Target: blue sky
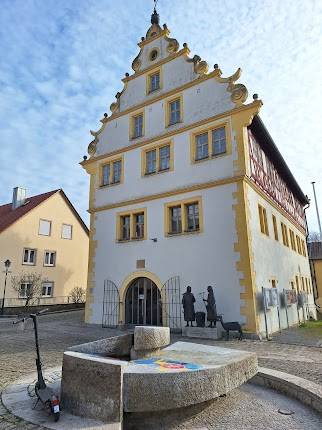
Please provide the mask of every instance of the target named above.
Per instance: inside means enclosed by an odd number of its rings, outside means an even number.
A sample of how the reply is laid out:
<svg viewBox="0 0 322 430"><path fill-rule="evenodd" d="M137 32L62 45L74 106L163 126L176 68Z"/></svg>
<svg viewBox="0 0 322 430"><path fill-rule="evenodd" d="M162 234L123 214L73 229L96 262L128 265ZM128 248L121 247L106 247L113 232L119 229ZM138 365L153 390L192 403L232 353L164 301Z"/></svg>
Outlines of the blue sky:
<svg viewBox="0 0 322 430"><path fill-rule="evenodd" d="M11 200L11 189L17 185L25 186L31 195L62 187L87 223L88 189L88 177L78 164L84 154L91 139L89 129L97 130L104 112L108 112L115 95L123 86L120 80L126 72L131 72L131 62L138 52L137 43L148 28L153 2L148 0L0 0L0 88L1 174L0 204ZM311 0L211 0L159 0L158 9L162 23L166 22L172 33L181 43L188 42L192 55L198 54L212 65L217 62L226 77L240 67L244 70L240 81L248 87L250 96L256 92L264 102L261 116L292 171L305 193L312 197L311 181L315 179L318 199L322 210L322 120L321 111L322 87L320 74L322 70L322 2ZM310 228L317 230L315 211L313 205L307 212Z"/></svg>

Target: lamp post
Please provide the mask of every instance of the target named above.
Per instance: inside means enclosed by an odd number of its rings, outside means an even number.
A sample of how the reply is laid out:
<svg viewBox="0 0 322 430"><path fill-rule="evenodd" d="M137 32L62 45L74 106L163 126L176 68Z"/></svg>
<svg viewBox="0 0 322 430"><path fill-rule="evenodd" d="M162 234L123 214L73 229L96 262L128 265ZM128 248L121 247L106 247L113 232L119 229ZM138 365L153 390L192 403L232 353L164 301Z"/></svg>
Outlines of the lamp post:
<svg viewBox="0 0 322 430"><path fill-rule="evenodd" d="M6 291L7 277L11 263L12 262L8 259L4 262L5 268L5 279L4 288L2 304L1 309L1 313L3 316L4 310L5 295Z"/></svg>

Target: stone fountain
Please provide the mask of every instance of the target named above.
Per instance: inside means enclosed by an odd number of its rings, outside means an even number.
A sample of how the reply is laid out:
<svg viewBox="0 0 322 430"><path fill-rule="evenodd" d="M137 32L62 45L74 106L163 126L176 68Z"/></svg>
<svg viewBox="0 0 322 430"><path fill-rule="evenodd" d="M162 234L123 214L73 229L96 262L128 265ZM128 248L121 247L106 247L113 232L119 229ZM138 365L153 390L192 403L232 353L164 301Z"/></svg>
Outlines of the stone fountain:
<svg viewBox="0 0 322 430"><path fill-rule="evenodd" d="M64 352L61 393L63 408L72 414L84 417L97 419L109 424L111 429L122 429L123 413L137 413L178 409L205 402L227 394L256 375L258 369L256 354L247 352L187 342L176 342L170 346L170 330L166 327L135 327L134 334L127 334L75 346Z"/></svg>

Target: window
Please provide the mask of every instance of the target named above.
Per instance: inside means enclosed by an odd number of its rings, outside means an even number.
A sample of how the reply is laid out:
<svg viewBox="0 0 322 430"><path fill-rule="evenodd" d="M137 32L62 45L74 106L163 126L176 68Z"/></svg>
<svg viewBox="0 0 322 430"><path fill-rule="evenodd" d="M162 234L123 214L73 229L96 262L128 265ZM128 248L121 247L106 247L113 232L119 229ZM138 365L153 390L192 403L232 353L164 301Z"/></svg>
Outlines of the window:
<svg viewBox="0 0 322 430"><path fill-rule="evenodd" d="M43 282L42 287L42 296L47 297L52 297L53 295L53 282Z"/></svg>
<svg viewBox="0 0 322 430"><path fill-rule="evenodd" d="M282 221L281 223L281 228L282 232L283 244L288 247L289 247L289 243L287 227L286 226Z"/></svg>
<svg viewBox="0 0 322 430"><path fill-rule="evenodd" d="M125 216L121 216L121 240L130 240L130 215L123 215Z"/></svg>
<svg viewBox="0 0 322 430"><path fill-rule="evenodd" d="M300 255L302 253L301 246L301 240L299 236L297 234L296 236L297 250Z"/></svg>
<svg viewBox="0 0 322 430"><path fill-rule="evenodd" d="M259 214L260 226L261 232L266 235L269 236L269 232L268 228L267 217L266 209L260 205L258 205Z"/></svg>
<svg viewBox="0 0 322 430"><path fill-rule="evenodd" d="M225 154L230 153L230 144L227 138L228 134L228 125L224 125L215 127L217 128L212 127L200 133L191 133L191 161L194 162L207 159Z"/></svg>
<svg viewBox="0 0 322 430"><path fill-rule="evenodd" d="M187 230L190 231L194 231L199 230L199 208L198 203L191 203L193 204L188 204L185 206L187 214Z"/></svg>
<svg viewBox="0 0 322 430"><path fill-rule="evenodd" d="M110 162L103 165L101 169L101 186L105 186L119 184L123 182L123 171L122 167L123 163L123 158L122 158Z"/></svg>
<svg viewBox="0 0 322 430"><path fill-rule="evenodd" d="M271 280L272 284L272 288L276 288L277 284L277 281L274 279Z"/></svg>
<svg viewBox="0 0 322 430"><path fill-rule="evenodd" d="M279 239L278 233L277 222L275 215L272 215L273 226L274 230L274 236L276 241L280 240Z"/></svg>
<svg viewBox="0 0 322 430"><path fill-rule="evenodd" d="M309 293L308 279L306 278L305 278L306 292Z"/></svg>
<svg viewBox="0 0 322 430"><path fill-rule="evenodd" d="M32 286L32 284L30 283L21 283L19 292L18 293L19 298L27 298L30 294Z"/></svg>
<svg viewBox="0 0 322 430"><path fill-rule="evenodd" d="M295 277L296 283L296 290L298 294L299 292L299 280L298 276Z"/></svg>
<svg viewBox="0 0 322 430"><path fill-rule="evenodd" d="M135 239L143 239L144 235L144 213L138 213L134 215L135 229L134 228L135 234Z"/></svg>
<svg viewBox="0 0 322 430"><path fill-rule="evenodd" d="M221 127L217 129L212 131L212 152L213 156L225 153L226 151L226 142L225 127Z"/></svg>
<svg viewBox="0 0 322 430"><path fill-rule="evenodd" d="M290 235L291 249L295 251L296 251L296 247L295 236L294 232L290 229L289 230Z"/></svg>
<svg viewBox="0 0 322 430"><path fill-rule="evenodd" d="M150 175L154 173L162 172L170 170L173 170L173 146L172 142L163 145L155 146L151 149L145 150L142 153L142 176L146 175Z"/></svg>
<svg viewBox="0 0 322 430"><path fill-rule="evenodd" d="M146 239L147 234L146 225L146 208L117 214L117 240L121 242L124 241L137 240L141 240Z"/></svg>
<svg viewBox="0 0 322 430"><path fill-rule="evenodd" d="M156 156L157 151L155 148L154 150L148 151L146 153L146 174L156 173Z"/></svg>
<svg viewBox="0 0 322 430"><path fill-rule="evenodd" d="M301 240L302 248L302 254L305 258L307 256L306 249L305 241L303 240Z"/></svg>
<svg viewBox="0 0 322 430"><path fill-rule="evenodd" d="M182 122L182 118L183 100L182 95L174 99L166 101L166 111L165 109L166 115L166 125L167 127L173 125L177 123Z"/></svg>
<svg viewBox="0 0 322 430"><path fill-rule="evenodd" d="M36 263L36 250L34 249L25 248L23 252L23 264L30 265L35 265Z"/></svg>
<svg viewBox="0 0 322 430"><path fill-rule="evenodd" d="M175 206L170 208L170 229L169 233L174 234L181 233L182 231L182 219L181 206Z"/></svg>
<svg viewBox="0 0 322 430"><path fill-rule="evenodd" d="M197 135L196 138L196 160L200 160L206 158L208 158L208 133L202 133L204 134Z"/></svg>
<svg viewBox="0 0 322 430"><path fill-rule="evenodd" d="M64 224L62 224L62 229L61 236L63 239L67 239L71 240L72 238L72 225Z"/></svg>
<svg viewBox="0 0 322 430"><path fill-rule="evenodd" d="M55 266L56 262L56 252L54 251L45 251L44 256L44 266Z"/></svg>
<svg viewBox="0 0 322 430"><path fill-rule="evenodd" d="M203 230L202 221L202 204L201 197L198 197L178 202L174 202L165 204L165 235L173 235L192 232L200 232Z"/></svg>
<svg viewBox="0 0 322 430"><path fill-rule="evenodd" d="M291 281L291 289L294 290L295 289L294 285L294 281Z"/></svg>
<svg viewBox="0 0 322 430"><path fill-rule="evenodd" d="M161 77L160 70L158 70L153 72L147 76L147 94L151 93L160 89L161 87Z"/></svg>
<svg viewBox="0 0 322 430"><path fill-rule="evenodd" d="M154 49L150 52L149 57L150 61L155 61L155 60L158 56L158 50L156 49Z"/></svg>
<svg viewBox="0 0 322 430"><path fill-rule="evenodd" d="M51 232L51 221L40 219L39 226L39 235L50 236Z"/></svg>
<svg viewBox="0 0 322 430"><path fill-rule="evenodd" d="M144 126L143 120L144 122L143 113L142 111L141 113L140 113L136 115L131 118L132 123L131 128L131 138L133 139L137 138L142 137L144 133L144 129L143 124Z"/></svg>

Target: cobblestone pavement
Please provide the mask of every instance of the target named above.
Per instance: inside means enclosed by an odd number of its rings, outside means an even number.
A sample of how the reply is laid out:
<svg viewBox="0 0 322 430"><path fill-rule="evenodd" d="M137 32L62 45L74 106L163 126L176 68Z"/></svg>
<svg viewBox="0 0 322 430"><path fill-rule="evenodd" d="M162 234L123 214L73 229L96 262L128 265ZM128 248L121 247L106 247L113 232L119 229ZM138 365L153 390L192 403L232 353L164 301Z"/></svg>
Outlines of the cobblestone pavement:
<svg viewBox="0 0 322 430"><path fill-rule="evenodd" d="M46 368L58 366L62 361L63 352L69 346L123 333L123 331L90 326L83 323L83 311L71 312L40 316L39 321L39 335L43 366ZM204 340L198 342L208 344L219 345L223 347L253 351L257 353L260 365L294 374L318 383L322 384L322 348L283 344L275 342L265 342L245 340L241 342L236 340L227 341L208 341ZM35 358L34 335L31 321L29 321L24 332L12 325L12 321L6 320L0 320L0 392L4 386L25 375L35 370ZM8 413L0 403L0 430L23 429L29 430L40 427L22 422ZM180 336L173 336L173 341L179 340Z"/></svg>

